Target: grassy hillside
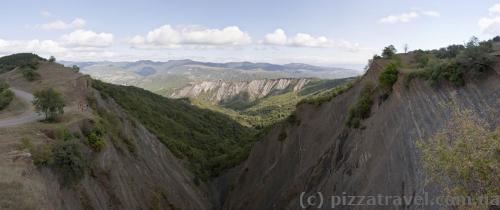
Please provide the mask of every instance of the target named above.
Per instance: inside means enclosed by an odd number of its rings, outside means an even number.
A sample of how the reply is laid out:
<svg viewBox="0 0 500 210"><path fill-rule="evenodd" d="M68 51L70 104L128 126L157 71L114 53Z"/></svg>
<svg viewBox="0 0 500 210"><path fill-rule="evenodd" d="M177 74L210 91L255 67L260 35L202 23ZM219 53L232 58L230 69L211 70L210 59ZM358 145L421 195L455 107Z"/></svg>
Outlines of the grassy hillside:
<svg viewBox="0 0 500 210"><path fill-rule="evenodd" d="M177 157L189 160L191 169L199 178L204 179L216 176L224 169L234 166L247 156L248 152L253 141L255 130L242 126L225 115L215 112L197 108L182 100L175 100L166 98L142 89L130 86L121 86L109 84L98 81L93 81L93 87L101 92L104 97L111 97L129 114L141 122L144 126L158 137Z"/></svg>
<svg viewBox="0 0 500 210"><path fill-rule="evenodd" d="M214 104L201 98L195 99L191 99L192 104L204 109L209 109L229 116L243 125L258 129L262 129L281 121L288 117L295 109L296 105L300 102L311 98L315 98L319 95L324 95L325 92L331 91L336 88L344 85L354 80L356 78L343 78L345 79L325 80L319 80L313 81L308 84L301 90L297 92L290 90L287 92L275 95L271 95L253 102L244 104L232 109L228 106L224 105L220 106Z"/></svg>
<svg viewBox="0 0 500 210"><path fill-rule="evenodd" d="M5 56L0 58L0 74L3 73L10 71L17 67L26 67L37 68L35 67L39 61L46 60L42 58L35 54L29 53L17 53L19 54L8 55L10 56Z"/></svg>

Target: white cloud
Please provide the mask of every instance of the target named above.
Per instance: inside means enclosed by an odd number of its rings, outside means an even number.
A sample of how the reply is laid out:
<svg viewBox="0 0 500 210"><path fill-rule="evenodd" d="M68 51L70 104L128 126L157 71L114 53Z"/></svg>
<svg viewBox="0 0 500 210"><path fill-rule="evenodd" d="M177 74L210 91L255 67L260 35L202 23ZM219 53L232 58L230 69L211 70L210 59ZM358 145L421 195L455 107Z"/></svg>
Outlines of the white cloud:
<svg viewBox="0 0 500 210"><path fill-rule="evenodd" d="M478 21L478 25L481 32L481 33L486 34L493 35L495 36L500 35L500 16L494 16L494 13L500 13L500 4L495 4L488 9L490 16L481 18Z"/></svg>
<svg viewBox="0 0 500 210"><path fill-rule="evenodd" d="M44 30L58 30L77 29L85 28L86 22L84 19L80 18L75 18L72 22L68 23L65 22L61 20L58 20L51 22L43 24L37 25L34 27L36 28Z"/></svg>
<svg viewBox="0 0 500 210"><path fill-rule="evenodd" d="M333 41L330 40L323 36L317 37L313 37L312 35L304 33L298 33L293 37L289 39L289 43L293 46L304 47L329 47L333 46Z"/></svg>
<svg viewBox="0 0 500 210"><path fill-rule="evenodd" d="M107 33L98 33L88 30L76 30L69 34L63 35L62 38L63 43L67 46L72 47L95 47L100 48L105 47L109 47L113 44L114 38L113 34Z"/></svg>
<svg viewBox="0 0 500 210"><path fill-rule="evenodd" d="M51 40L36 40L38 39L25 41L17 40L6 40L0 39L0 53L5 54L23 52L36 52L52 54L53 53L61 53L66 51L66 49L56 42Z"/></svg>
<svg viewBox="0 0 500 210"><path fill-rule="evenodd" d="M73 60L77 61L90 60L96 60L111 59L117 56L116 52L105 51L106 48L94 48L70 47L59 41L49 40L40 40L36 39L32 40L10 40L0 39L0 55L6 55L23 52L30 52L35 53L43 57L55 56L58 60Z"/></svg>
<svg viewBox="0 0 500 210"><path fill-rule="evenodd" d="M500 16L496 16L498 17L488 18L481 18L478 22L479 27L482 33L493 35L500 35Z"/></svg>
<svg viewBox="0 0 500 210"><path fill-rule="evenodd" d="M430 11L412 11L405 13L395 15L391 15L384 17L379 20L380 23L392 24L399 23L405 23L412 22L410 21L423 17L421 16L432 17L440 17L440 13L436 11L428 10Z"/></svg>
<svg viewBox="0 0 500 210"><path fill-rule="evenodd" d="M421 12L423 15L431 17L440 17L440 13L436 11L431 11L431 10L429 11L425 11Z"/></svg>
<svg viewBox="0 0 500 210"><path fill-rule="evenodd" d="M316 37L306 33L298 33L292 37L288 37L283 29L278 28L273 32L265 35L264 39L262 42L263 44L272 45L285 46L298 47L321 48L338 48L350 51L357 51L363 49L357 43L353 43L343 40L333 40L328 38L324 36L320 36Z"/></svg>
<svg viewBox="0 0 500 210"><path fill-rule="evenodd" d="M488 11L491 13L500 13L500 3L498 3L494 5L489 8Z"/></svg>
<svg viewBox="0 0 500 210"><path fill-rule="evenodd" d="M40 14L44 17L51 17L52 15L52 13L48 11L41 11L41 13Z"/></svg>
<svg viewBox="0 0 500 210"><path fill-rule="evenodd" d="M420 15L416 12L407 12L409 13L405 13L397 15L391 15L384 17L383 18L379 20L379 22L384 23L397 23L402 22L404 23L409 22L413 19L418 18Z"/></svg>
<svg viewBox="0 0 500 210"><path fill-rule="evenodd" d="M231 26L220 29L210 29L193 26L173 27L169 25L165 25L152 30L145 36L135 36L128 41L133 47L142 48L176 48L185 45L217 46L226 46L245 45L251 43L251 38L247 33L242 31L236 26Z"/></svg>
<svg viewBox="0 0 500 210"><path fill-rule="evenodd" d="M287 37L283 29L279 28L272 33L266 34L264 39L264 43L266 44L279 45L286 45L288 41L287 38Z"/></svg>

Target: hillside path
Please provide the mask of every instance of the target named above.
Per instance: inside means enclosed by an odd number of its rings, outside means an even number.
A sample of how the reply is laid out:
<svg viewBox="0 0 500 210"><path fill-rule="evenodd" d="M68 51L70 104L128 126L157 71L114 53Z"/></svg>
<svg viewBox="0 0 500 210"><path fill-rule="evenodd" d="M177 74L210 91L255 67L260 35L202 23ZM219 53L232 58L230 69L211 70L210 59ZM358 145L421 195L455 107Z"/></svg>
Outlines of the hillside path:
<svg viewBox="0 0 500 210"><path fill-rule="evenodd" d="M15 94L19 99L29 104L29 108L24 112L22 114L4 119L0 119L0 128L4 127L8 127L23 124L33 122L44 119L44 117L36 112L33 106L31 105L34 98L34 96L30 93L20 90L12 88L10 88Z"/></svg>

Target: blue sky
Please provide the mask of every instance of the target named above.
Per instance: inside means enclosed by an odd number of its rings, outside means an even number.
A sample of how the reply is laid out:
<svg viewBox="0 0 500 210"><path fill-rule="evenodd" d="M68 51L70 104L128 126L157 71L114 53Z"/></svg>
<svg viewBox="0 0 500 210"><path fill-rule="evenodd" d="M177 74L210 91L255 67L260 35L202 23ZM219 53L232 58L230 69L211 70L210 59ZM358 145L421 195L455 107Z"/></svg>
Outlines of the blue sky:
<svg viewBox="0 0 500 210"><path fill-rule="evenodd" d="M81 1L61 0L37 1L18 0L3 3L0 17L3 21L0 31L0 55L18 52L34 52L44 56L54 55L61 60L110 60L115 61L149 59L153 60L188 59L219 62L246 60L250 61L279 63L300 62L323 65L361 68L373 54L378 53L385 45L394 44L399 50L406 42L410 48L432 49L455 43L462 43L472 36L487 39L500 33L500 2L489 0L476 1L426 0L335 1L331 0L231 0L184 0L174 1L144 0L140 1L94 0Z"/></svg>

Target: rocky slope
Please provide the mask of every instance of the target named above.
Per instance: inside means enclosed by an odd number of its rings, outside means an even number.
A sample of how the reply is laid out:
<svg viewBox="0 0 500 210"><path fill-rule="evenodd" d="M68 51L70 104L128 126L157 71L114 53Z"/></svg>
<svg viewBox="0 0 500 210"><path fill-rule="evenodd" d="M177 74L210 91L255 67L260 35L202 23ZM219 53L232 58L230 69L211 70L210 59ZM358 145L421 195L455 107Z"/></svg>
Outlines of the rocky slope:
<svg viewBox="0 0 500 210"><path fill-rule="evenodd" d="M464 87L457 88L447 83L442 84L438 87L432 87L423 80L413 80L407 90L404 86L401 75L388 99L384 101L376 99L369 118L363 121L360 129L346 128L346 120L349 107L354 103L363 86L368 83L377 84L380 71L387 63L383 60L378 60L372 64L366 75L349 90L330 101L319 106L305 104L298 107L295 119L275 128L254 146L248 159L240 166L220 178L214 183L221 192L218 206L224 209L301 209L301 194L318 196L317 192L321 192L325 199L332 195L392 195L405 196L418 195L425 196L426 191L431 198L439 194L439 190L424 175L415 142L420 139L426 139L438 131L450 118L450 109L443 105L453 100L462 108L469 109L475 114L484 119L494 128L499 125L500 103L500 67L476 80L468 80ZM380 206L376 209L423 209L418 206ZM321 209L330 209L329 201L326 200ZM353 206L339 206L335 209L353 209ZM424 209L439 209L439 208L425 205ZM308 209L317 209L314 205Z"/></svg>
<svg viewBox="0 0 500 210"><path fill-rule="evenodd" d="M313 79L301 78L302 79L284 78L282 79L269 79L235 82L218 80L216 81L204 81L190 84L190 85L174 91L170 96L174 98L198 98L217 104L219 103L224 104L236 100L242 100L248 103L272 95L283 93L289 91L298 92Z"/></svg>
<svg viewBox="0 0 500 210"><path fill-rule="evenodd" d="M63 94L67 104L64 116L59 123L54 124L35 122L13 127L0 128L0 209L210 209L211 205L203 183L196 185L193 181L195 176L187 168L185 161L176 158L160 140L129 115L110 98L103 98L100 93L92 88L90 77L81 75L59 65L42 61L37 70L41 78L33 82L26 81L17 69L0 75L0 79L5 79L11 87L31 93L42 88L52 87ZM62 174L51 166L35 165L33 152L47 145L52 145L58 140L50 133L65 127L75 136L79 138L78 144L87 162L83 177L77 184L69 186L61 183ZM105 147L101 152L92 151L85 144L83 127L90 122L108 122L111 118L115 126L106 128Z"/></svg>

